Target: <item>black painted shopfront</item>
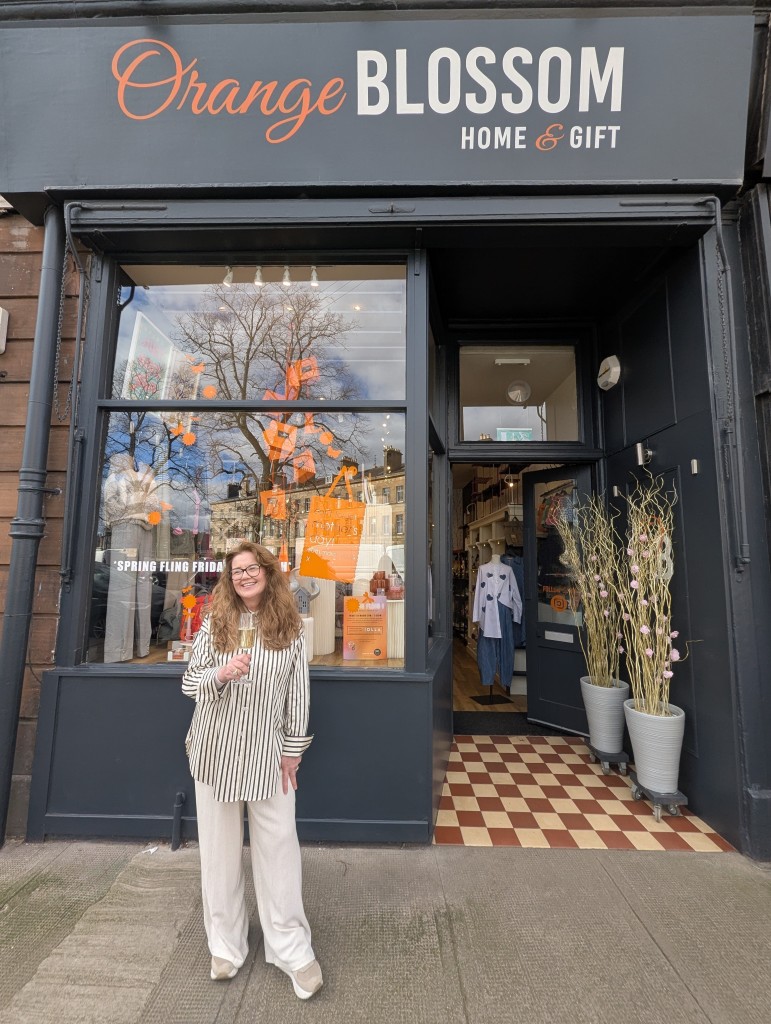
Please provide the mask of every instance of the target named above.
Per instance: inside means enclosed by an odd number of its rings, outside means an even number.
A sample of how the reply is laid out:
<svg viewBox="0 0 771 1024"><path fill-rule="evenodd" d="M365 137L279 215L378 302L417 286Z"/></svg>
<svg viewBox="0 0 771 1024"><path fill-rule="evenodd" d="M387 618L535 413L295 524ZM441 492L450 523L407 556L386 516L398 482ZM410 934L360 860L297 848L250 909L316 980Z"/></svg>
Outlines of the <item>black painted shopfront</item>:
<svg viewBox="0 0 771 1024"><path fill-rule="evenodd" d="M528 19L505 10L487 16L235 15L207 23L172 18L9 24L6 74L16 82L7 118L13 145L0 188L26 217L60 225L58 259L68 238L90 254L83 368L68 494L70 513L56 663L43 681L28 835L164 835L195 832L194 797L183 746L191 709L179 688L185 635L229 542L249 528L297 568L312 549L310 506L346 467L365 530L346 589L320 577L309 601L317 655L311 660L313 742L297 803L301 839L427 843L431 837L452 735L451 469L459 464L556 467L616 500L648 469L678 490L674 619L693 644L673 683L673 698L688 714L680 783L696 813L742 849L761 857L771 850L767 765L757 753L767 636L755 626L759 609L769 610L762 480L750 470L759 447L744 351L747 344L736 218L723 210L741 186L755 21L748 12L719 9L699 14ZM496 438L465 429L461 399L464 354L526 345L570 349L575 360L576 426L533 440L502 429ZM244 376L222 370L224 324L270 307L294 346L311 320L317 342ZM161 483L140 531L109 515L111 462L127 454ZM349 612L384 565L393 598L375 599L389 646L348 657ZM580 701L571 709L549 682L573 669L548 640L527 666L543 683L537 719L581 732ZM139 588L145 561L151 617L117 628L115 579ZM77 140L58 126L56 107L41 102L67 66L66 96L84 115ZM600 362L612 354L621 364L621 382L606 392L595 383ZM148 659L137 638L146 627L164 656ZM267 515L268 500L289 501L288 517ZM46 66L23 58L33 38Z"/></svg>

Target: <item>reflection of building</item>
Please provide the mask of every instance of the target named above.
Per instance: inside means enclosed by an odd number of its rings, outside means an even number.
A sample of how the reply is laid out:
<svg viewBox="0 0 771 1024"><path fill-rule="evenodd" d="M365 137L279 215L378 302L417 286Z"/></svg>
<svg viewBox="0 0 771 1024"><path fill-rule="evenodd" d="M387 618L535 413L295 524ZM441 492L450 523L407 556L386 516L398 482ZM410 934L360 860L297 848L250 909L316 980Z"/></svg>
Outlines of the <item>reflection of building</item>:
<svg viewBox="0 0 771 1024"><path fill-rule="evenodd" d="M277 555L283 542L287 543L290 563L297 566L297 539L303 539L313 496L326 494L334 478L316 478L302 485L290 484L283 488L286 498L286 519L268 516L257 495L252 493L248 479L240 485L231 485L236 493L212 505L212 550L218 554L225 553L243 539L260 541ZM350 481L354 499L367 505L361 540L362 555L366 558L367 548L371 548L370 556L375 569L384 553L388 554L399 572L404 570L403 549L405 537L405 472L402 452L393 448L385 448L383 464L360 470Z"/></svg>

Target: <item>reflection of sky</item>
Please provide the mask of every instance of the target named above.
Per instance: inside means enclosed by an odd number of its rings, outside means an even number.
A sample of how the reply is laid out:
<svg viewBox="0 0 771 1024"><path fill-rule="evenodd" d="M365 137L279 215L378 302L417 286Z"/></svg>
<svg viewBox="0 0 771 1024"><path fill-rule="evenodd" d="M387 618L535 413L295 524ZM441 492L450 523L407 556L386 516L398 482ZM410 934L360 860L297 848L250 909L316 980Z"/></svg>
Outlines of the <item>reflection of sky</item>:
<svg viewBox="0 0 771 1024"><path fill-rule="evenodd" d="M134 462L151 466L158 486L157 498L173 506L164 513L171 525L189 530L194 521L201 531L206 530L212 505L227 498L228 484L240 483L246 472L259 479L262 466L243 434L236 428L216 427L214 415L203 415L190 425L197 438L194 444L186 445L180 437L172 437L158 413L146 413L138 424L136 414L131 413L134 425ZM342 451L344 456L355 456L361 470L368 470L384 464L384 447L390 446L404 454L405 418L400 414L334 414L326 416L328 428L354 437L354 445ZM116 452L127 452L132 445L127 412L111 414L103 473L104 481L110 469L108 458ZM314 450L317 473L316 486L322 492L340 468L340 458L333 458ZM297 453L303 449L302 432L298 431ZM167 416L166 424L171 428L176 416ZM293 475L290 463L285 470L290 482ZM189 414L181 413L178 418L183 422ZM303 415L299 414L299 426L305 421Z"/></svg>
<svg viewBox="0 0 771 1024"><path fill-rule="evenodd" d="M314 295L318 298L320 309L342 317L350 327L340 338L324 343L324 358L333 365L339 360L358 381L357 396L362 399L375 398L403 399L405 395L405 281L396 279L384 280L362 280L322 281ZM128 358L136 313L142 311L162 333L174 340L180 336L177 318L200 310L216 308L209 285L154 285L149 288L136 287L132 303L122 312L119 330L116 367L121 373ZM123 380L118 380L114 392L117 398L123 389ZM123 289L122 301L128 297L128 289ZM286 295L291 300L291 290Z"/></svg>
<svg viewBox="0 0 771 1024"><path fill-rule="evenodd" d="M546 425L541 422L536 407L508 406L464 407L463 412L463 438L469 441L479 440L480 434L485 433L496 439L496 427L512 428L532 428L532 441L546 440Z"/></svg>

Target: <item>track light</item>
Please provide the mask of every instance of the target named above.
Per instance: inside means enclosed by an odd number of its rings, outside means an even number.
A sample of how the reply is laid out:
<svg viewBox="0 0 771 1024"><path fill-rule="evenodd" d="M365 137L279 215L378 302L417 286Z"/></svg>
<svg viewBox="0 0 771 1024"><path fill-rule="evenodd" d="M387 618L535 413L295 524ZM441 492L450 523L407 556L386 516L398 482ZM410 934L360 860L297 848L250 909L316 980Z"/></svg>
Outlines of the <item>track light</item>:
<svg viewBox="0 0 771 1024"><path fill-rule="evenodd" d="M285 265L283 270L282 283L284 287L289 288L292 283L289 269L288 265Z"/></svg>
<svg viewBox="0 0 771 1024"><path fill-rule="evenodd" d="M223 286L230 288L233 282L233 268L229 264L226 268L226 272L222 282Z"/></svg>
<svg viewBox="0 0 771 1024"><path fill-rule="evenodd" d="M256 268L254 278L254 283L255 287L260 288L263 286L264 282L263 280L261 266L258 265Z"/></svg>
<svg viewBox="0 0 771 1024"><path fill-rule="evenodd" d="M315 288L319 288L319 283L317 271L315 264L311 269L310 282L311 287Z"/></svg>

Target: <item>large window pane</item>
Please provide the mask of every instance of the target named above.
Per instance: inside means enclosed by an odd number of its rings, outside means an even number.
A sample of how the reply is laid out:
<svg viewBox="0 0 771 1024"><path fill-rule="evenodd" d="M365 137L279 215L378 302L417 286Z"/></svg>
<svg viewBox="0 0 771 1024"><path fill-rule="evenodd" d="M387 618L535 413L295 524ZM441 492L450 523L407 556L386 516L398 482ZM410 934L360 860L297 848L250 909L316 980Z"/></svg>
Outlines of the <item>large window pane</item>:
<svg viewBox="0 0 771 1024"><path fill-rule="evenodd" d="M104 447L98 534L94 558L88 660L110 662L184 660L227 552L244 539L262 542L285 563L305 625L314 664L402 667L404 654L404 416L400 414L308 413L263 414L201 409L200 413L161 413L135 408L111 414Z"/></svg>
<svg viewBox="0 0 771 1024"><path fill-rule="evenodd" d="M136 286L132 299L122 312L114 371L112 397L140 402L156 400L315 400L346 401L372 398L402 400L405 395L405 271L403 266L366 266L286 267L289 285L282 284L283 267L260 267L261 284L255 284L256 267L235 267L231 284L223 284L223 267L124 267ZM123 289L123 300L131 296L129 289Z"/></svg>
<svg viewBox="0 0 771 1024"><path fill-rule="evenodd" d="M575 350L571 345L467 346L460 350L460 392L462 441L516 442L579 441Z"/></svg>

